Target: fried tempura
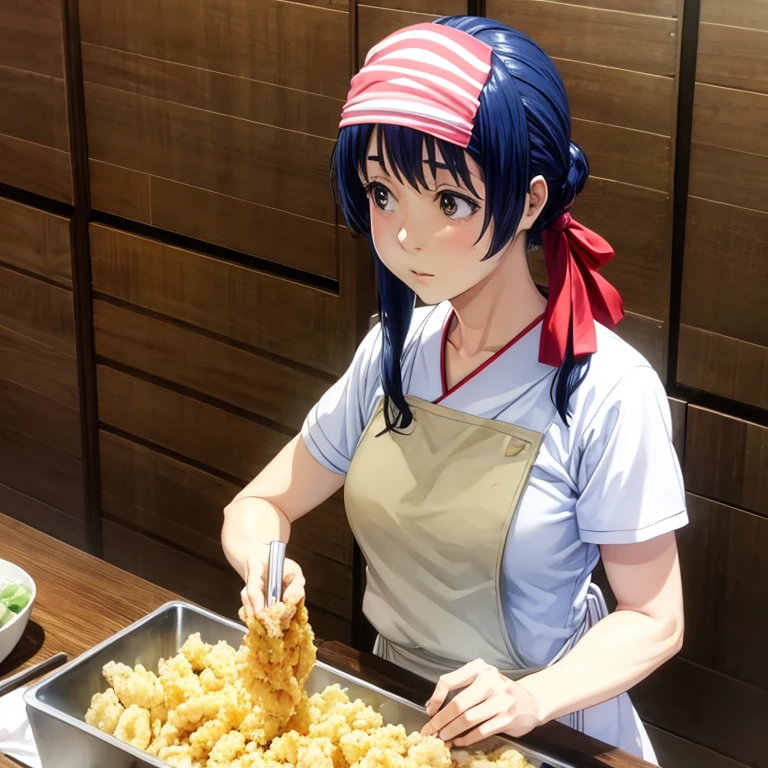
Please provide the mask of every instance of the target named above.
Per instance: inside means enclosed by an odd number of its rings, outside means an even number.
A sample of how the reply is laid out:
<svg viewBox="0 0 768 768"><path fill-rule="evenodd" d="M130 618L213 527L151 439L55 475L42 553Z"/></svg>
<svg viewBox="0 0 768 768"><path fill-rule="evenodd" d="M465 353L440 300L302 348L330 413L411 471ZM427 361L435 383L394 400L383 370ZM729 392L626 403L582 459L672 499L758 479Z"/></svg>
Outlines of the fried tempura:
<svg viewBox="0 0 768 768"><path fill-rule="evenodd" d="M103 667L103 674L112 687L93 696L85 722L157 757L176 768L532 768L515 749L505 748L488 755L478 752L457 752L454 757L441 739L407 732L402 725L385 725L381 714L359 699L352 701L337 683L308 698L304 686L316 659L316 648L303 601L296 606L277 603L247 621L248 631L238 651L223 641L213 645L204 642L199 634L190 635L173 658L159 660L157 676L140 665L133 668L112 661Z"/></svg>

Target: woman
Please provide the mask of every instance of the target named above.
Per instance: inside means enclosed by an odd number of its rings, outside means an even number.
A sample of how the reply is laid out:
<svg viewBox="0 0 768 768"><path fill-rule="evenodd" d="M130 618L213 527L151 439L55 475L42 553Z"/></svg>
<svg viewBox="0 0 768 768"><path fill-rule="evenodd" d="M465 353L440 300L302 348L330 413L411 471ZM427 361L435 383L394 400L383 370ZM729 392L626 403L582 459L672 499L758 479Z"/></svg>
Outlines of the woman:
<svg viewBox="0 0 768 768"><path fill-rule="evenodd" d="M674 531L687 522L681 473L671 442L671 421L664 389L648 363L610 330L623 315L620 296L595 270L614 255L605 240L573 221L567 211L588 177L588 160L570 137L570 116L563 84L551 60L528 37L488 19L451 17L401 30L374 47L350 86L333 163L340 202L350 228L368 238L376 262L382 321L362 342L347 372L314 407L300 433L225 510L224 552L244 579L243 601L248 611L262 607L268 541L288 538L291 524L344 485L348 519L369 565L364 611L379 633L375 653L437 682L425 730L461 747L500 731L517 737L554 718L653 762L653 748L625 692L680 649L683 631L682 597ZM527 250L542 245L551 283L547 300L540 295L528 270ZM600 557L619 604L610 616L591 574ZM286 563L285 599L303 594L304 580L298 563ZM448 691L465 688L440 711Z"/></svg>

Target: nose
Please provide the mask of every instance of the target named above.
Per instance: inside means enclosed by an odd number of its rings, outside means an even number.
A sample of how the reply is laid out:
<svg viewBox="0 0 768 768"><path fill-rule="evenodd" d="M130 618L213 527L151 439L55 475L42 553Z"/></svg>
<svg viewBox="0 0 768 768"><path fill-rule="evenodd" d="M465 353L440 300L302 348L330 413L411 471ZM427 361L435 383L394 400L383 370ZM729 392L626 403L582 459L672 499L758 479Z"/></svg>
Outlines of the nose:
<svg viewBox="0 0 768 768"><path fill-rule="evenodd" d="M409 226L403 225L399 231L397 236L402 248L409 253L419 253L423 248L419 238L415 236L414 230Z"/></svg>

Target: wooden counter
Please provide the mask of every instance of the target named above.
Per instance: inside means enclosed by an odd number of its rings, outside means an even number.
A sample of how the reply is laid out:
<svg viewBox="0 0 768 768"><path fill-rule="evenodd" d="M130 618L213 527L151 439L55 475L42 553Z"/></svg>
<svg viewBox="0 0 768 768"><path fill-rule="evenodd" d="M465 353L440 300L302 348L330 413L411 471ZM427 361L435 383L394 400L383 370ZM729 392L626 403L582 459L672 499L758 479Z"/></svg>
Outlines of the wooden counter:
<svg viewBox="0 0 768 768"><path fill-rule="evenodd" d="M168 601L180 599L176 595L45 535L0 513L0 558L12 561L30 573L37 586L37 599L25 634L13 653L0 666L0 679L63 650L71 659ZM557 723L551 723L526 737L525 744L583 768L642 768L648 764L629 755L593 740ZM320 659L413 701L424 702L432 692L430 684L374 656L359 653L340 643L318 641ZM10 768L17 764L0 754L0 768Z"/></svg>

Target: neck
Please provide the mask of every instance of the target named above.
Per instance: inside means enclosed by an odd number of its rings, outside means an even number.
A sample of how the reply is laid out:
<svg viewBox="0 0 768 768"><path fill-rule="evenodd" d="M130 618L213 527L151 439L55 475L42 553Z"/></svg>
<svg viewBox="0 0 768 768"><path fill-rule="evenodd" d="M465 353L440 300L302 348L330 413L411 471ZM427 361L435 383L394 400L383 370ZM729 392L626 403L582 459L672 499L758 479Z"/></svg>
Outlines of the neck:
<svg viewBox="0 0 768 768"><path fill-rule="evenodd" d="M472 357L479 354L498 351L541 315L546 307L546 299L541 295L532 278L528 265L525 233L515 239L501 256L498 266L480 283L451 301L456 318L449 336L449 342L462 357Z"/></svg>

